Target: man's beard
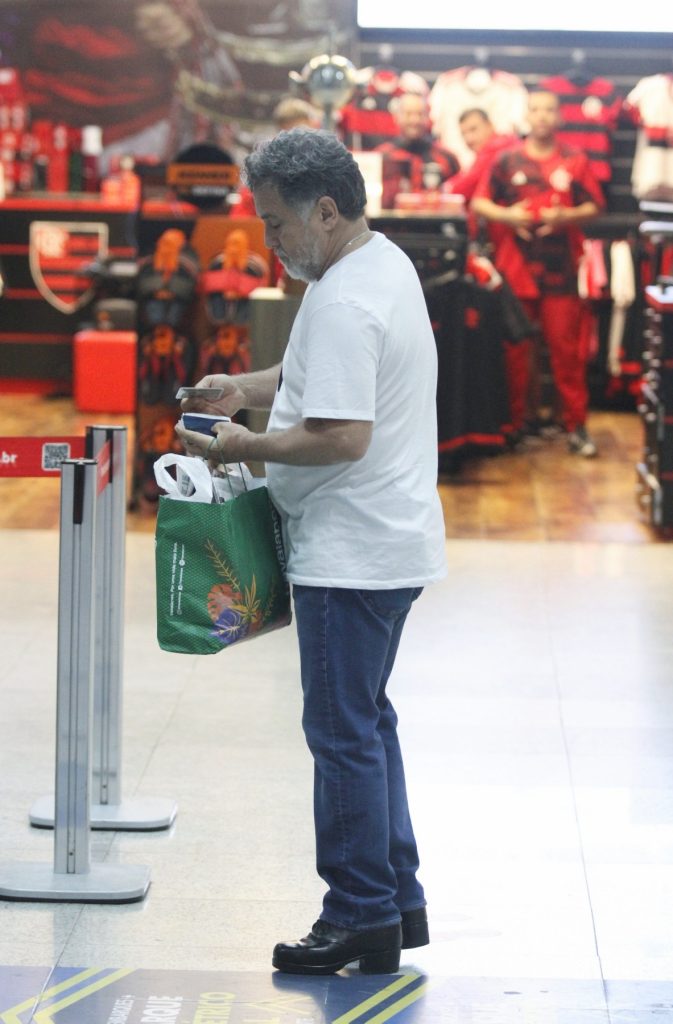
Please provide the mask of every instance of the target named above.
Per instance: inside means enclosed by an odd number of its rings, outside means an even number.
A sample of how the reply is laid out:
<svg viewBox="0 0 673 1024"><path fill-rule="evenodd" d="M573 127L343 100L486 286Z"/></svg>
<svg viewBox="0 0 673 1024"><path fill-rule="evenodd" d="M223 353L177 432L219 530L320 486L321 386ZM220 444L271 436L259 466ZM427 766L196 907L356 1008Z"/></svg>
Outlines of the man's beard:
<svg viewBox="0 0 673 1024"><path fill-rule="evenodd" d="M323 261L319 249L319 245L316 240L309 244L293 258L288 257L282 250L277 250L276 253L288 275L294 279L301 280L308 283L315 281L320 277L323 267Z"/></svg>

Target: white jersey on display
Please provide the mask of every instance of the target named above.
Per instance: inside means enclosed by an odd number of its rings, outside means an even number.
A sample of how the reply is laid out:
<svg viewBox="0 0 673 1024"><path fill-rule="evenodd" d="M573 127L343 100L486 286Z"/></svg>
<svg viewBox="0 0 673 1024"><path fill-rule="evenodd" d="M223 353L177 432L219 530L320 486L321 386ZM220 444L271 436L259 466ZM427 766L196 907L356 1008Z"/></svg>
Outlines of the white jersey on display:
<svg viewBox="0 0 673 1024"><path fill-rule="evenodd" d="M306 585L371 589L387 589L425 585L445 576L446 564L443 515L437 489L436 346L418 276L406 254L379 233L370 241L332 266L319 281L309 285L297 314L283 362L282 375L267 430L284 430L310 418L372 421L374 434L362 460L323 466L295 466L268 462L267 479L271 497L282 515L290 582Z"/></svg>
<svg viewBox="0 0 673 1024"><path fill-rule="evenodd" d="M673 73L662 73L641 79L627 97L624 108L639 125L639 129L632 172L633 193L639 199L659 199L670 201L673 197Z"/></svg>
<svg viewBox="0 0 673 1024"><path fill-rule="evenodd" d="M520 134L527 130L528 93L521 79L507 72L466 66L447 71L439 75L430 93L430 106L433 129L443 145L457 156L463 168L470 167L476 155L465 144L460 130L459 117L467 110L476 108L485 111L498 134Z"/></svg>

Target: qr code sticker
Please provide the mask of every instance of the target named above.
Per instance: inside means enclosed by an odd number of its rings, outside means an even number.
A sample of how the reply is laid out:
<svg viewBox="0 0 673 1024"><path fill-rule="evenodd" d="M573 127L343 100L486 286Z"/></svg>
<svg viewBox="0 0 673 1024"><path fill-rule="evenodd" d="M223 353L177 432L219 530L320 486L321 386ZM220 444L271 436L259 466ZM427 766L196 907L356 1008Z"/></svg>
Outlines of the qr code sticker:
<svg viewBox="0 0 673 1024"><path fill-rule="evenodd" d="M67 443L57 443L51 442L43 445L42 450L42 471L50 471L59 472L61 467L62 462L70 457L70 445Z"/></svg>

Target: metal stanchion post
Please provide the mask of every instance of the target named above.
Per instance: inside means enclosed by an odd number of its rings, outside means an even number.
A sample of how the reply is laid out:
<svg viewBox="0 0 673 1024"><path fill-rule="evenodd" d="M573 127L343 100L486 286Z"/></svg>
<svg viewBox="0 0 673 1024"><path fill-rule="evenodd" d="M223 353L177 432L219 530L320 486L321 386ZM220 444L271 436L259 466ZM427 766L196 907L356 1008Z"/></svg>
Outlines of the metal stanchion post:
<svg viewBox="0 0 673 1024"><path fill-rule="evenodd" d="M93 611L95 511L96 503L96 462L83 461L62 465L61 540L59 564L59 614L57 668L57 719L55 784L57 809L54 844L54 872L64 875L88 873L90 866L89 822L91 739L91 690L94 632Z"/></svg>
<svg viewBox="0 0 673 1024"><path fill-rule="evenodd" d="M96 509L102 470L96 460L65 460L61 466L61 510L59 571L58 661L54 845L53 869L46 863L0 865L0 898L38 901L131 902L144 898L150 885L149 867L98 863L90 864L91 733L94 649L94 604Z"/></svg>
<svg viewBox="0 0 673 1024"><path fill-rule="evenodd" d="M92 796L90 822L94 830L159 830L169 828L178 812L174 800L157 798L122 799L121 773L123 680L125 545L127 432L125 427L113 426L87 426L86 451L88 457L102 456L109 444L109 484L99 496L97 514L95 620ZM30 812L30 822L37 827L54 827L54 800L52 796L37 800Z"/></svg>

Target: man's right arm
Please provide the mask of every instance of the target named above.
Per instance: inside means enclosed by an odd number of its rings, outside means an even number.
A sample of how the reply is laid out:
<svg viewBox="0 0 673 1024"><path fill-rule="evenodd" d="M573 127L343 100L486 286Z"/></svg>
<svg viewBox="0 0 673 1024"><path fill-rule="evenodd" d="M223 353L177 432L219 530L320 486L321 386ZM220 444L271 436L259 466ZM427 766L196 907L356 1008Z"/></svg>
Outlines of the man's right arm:
<svg viewBox="0 0 673 1024"><path fill-rule="evenodd" d="M277 390L282 363L278 363L274 366L264 370L241 374L229 379L234 381L242 391L245 398L245 404L240 408L270 410Z"/></svg>
<svg viewBox="0 0 673 1024"><path fill-rule="evenodd" d="M476 214L484 217L490 221L506 224L512 228L526 227L534 221L530 212L523 203L516 203L509 206L503 206L484 196L478 196L473 199L471 207Z"/></svg>

